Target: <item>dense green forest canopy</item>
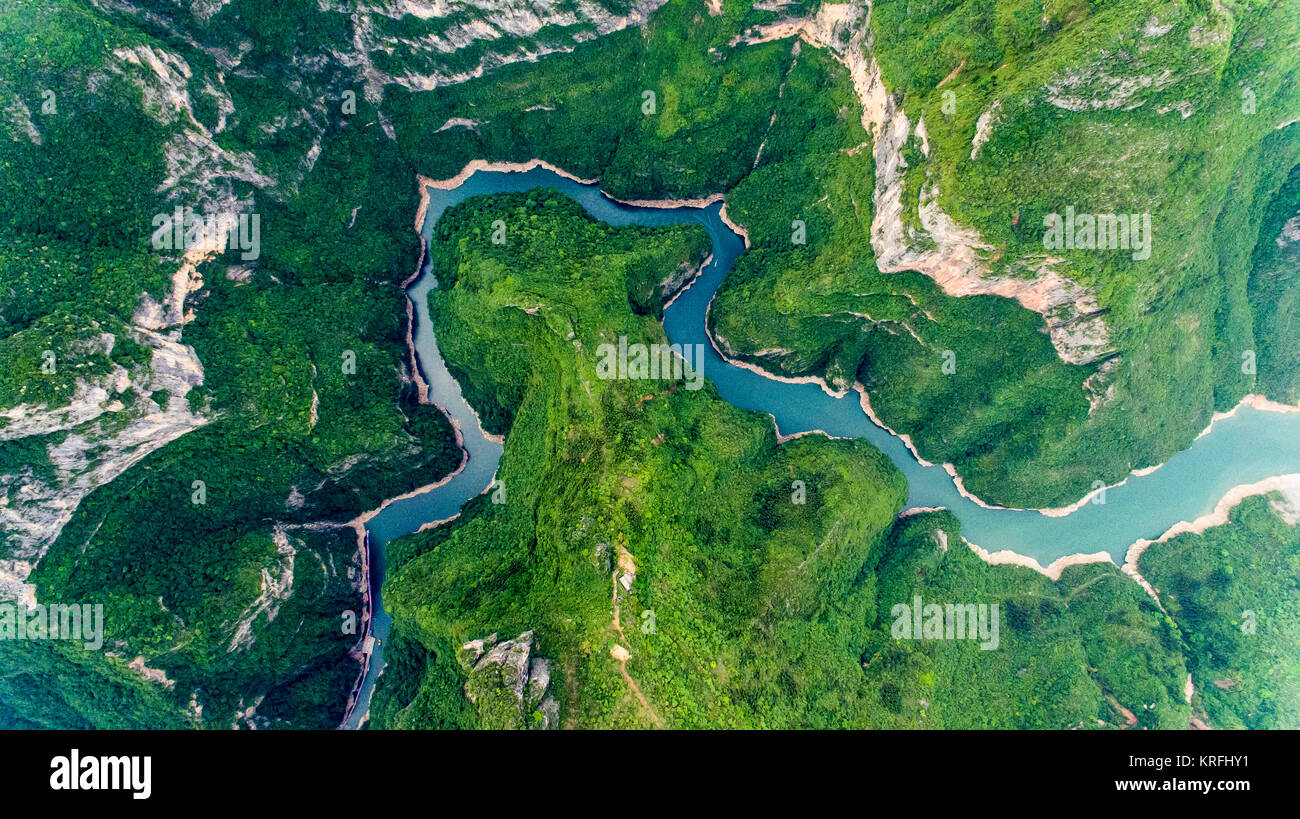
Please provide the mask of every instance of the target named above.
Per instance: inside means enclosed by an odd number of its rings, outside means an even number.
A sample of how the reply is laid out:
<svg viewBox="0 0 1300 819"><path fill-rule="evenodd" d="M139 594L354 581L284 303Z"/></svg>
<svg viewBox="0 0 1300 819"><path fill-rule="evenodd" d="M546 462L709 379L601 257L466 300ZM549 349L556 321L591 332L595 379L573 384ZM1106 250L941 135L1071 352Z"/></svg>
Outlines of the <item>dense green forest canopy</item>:
<svg viewBox="0 0 1300 819"><path fill-rule="evenodd" d="M471 199L442 215L431 251L442 286L430 296L447 360L470 377L472 401L512 420L499 474L506 502L475 501L454 523L395 542L385 594L395 616L395 634L374 707L375 727L502 726L498 714L466 706L457 648L471 639L536 630L566 727L1053 727L1128 724L1118 703L1129 703L1142 727L1183 727L1189 719L1178 631L1140 587L1112 565L1073 568L1056 583L1022 567L989 567L961 543L959 523L947 512L895 519L903 499L902 478L887 460L861 442L810 436L777 445L769 419L730 408L707 388L694 393L671 383L598 379L594 349L620 335L650 343L664 339L654 316L637 315L635 294L702 250L692 228L616 229L594 223L570 200L546 191ZM894 605L924 599L998 606L1002 616L998 651L981 650L974 641L899 641L891 631ZM499 219L510 226L506 244L492 245L490 226ZM630 650L626 682L610 649Z"/></svg>
<svg viewBox="0 0 1300 819"><path fill-rule="evenodd" d="M820 375L839 388L861 381L884 423L911 436L927 460L952 463L975 495L1009 506L1062 506L1139 468L1161 463L1253 389L1286 401L1295 361L1274 351L1295 341L1287 310L1295 282L1289 273L1257 273L1252 251L1274 243L1280 223L1269 215L1296 211L1295 188L1282 186L1300 158L1298 66L1289 48L1300 31L1300 10L1252 0L1214 5L1170 2L1052 3L980 0L925 5L881 0L871 8L868 52L912 133L901 147L904 236L917 253L934 247L934 239L920 227L919 206L933 202L976 234L986 275L1024 279L1044 265L1044 221L1051 213L1147 214L1153 223L1150 259L1084 249L1053 252L1049 268L1097 301L1085 320L1105 323L1098 357L1078 365L1063 360L1046 338L1047 325L1065 320L996 296L952 297L916 272L880 273L872 234L880 191L871 147L887 123L862 128L863 104L848 68L862 44L842 25L824 33L831 48L812 48L790 36L765 41L762 26L848 4L802 4L769 13L737 1L711 17L697 3L668 2L642 31L624 31L539 62L510 65L480 79L424 93L393 88L384 100L404 155L427 176L450 178L472 159L521 161L539 156L626 199L697 196L727 191L730 213L756 243L731 273L712 311L715 330L735 353L782 375ZM946 352L958 363L953 373L942 371ZM986 117L979 156L971 147ZM472 110L472 126L455 124Z"/></svg>
<svg viewBox="0 0 1300 819"><path fill-rule="evenodd" d="M180 255L159 254L149 244L153 214L202 203L167 188L179 119L157 118L157 90L121 56L125 49L167 46L123 19L73 4L22 3L23 9L0 11L6 48L0 62L4 105L24 104L40 139L11 117L0 145L3 251L0 255L0 401L20 414L73 405L78 384L128 376L132 386L114 396L126 407L86 423L0 441L9 499L32 479L67 492L81 466L128 459L125 473L85 497L30 576L38 600L99 602L105 606L108 656L86 656L29 643L5 644L0 662L6 723L17 725L147 727L205 724L227 727L257 706L257 725L332 728L338 725L359 667L348 652L361 636L340 628L342 615L362 612L356 537L351 529L303 527L341 524L392 496L440 478L460 462L452 428L442 412L416 401L406 364L404 298L397 286L416 266L419 241L409 228L416 201L412 172L377 132L332 127L310 175L288 196L269 196L242 182L234 186L263 217L266 251L251 265L233 251L201 264L188 301L189 322L143 328L137 312L145 301L168 303ZM151 389L162 350L181 337L202 364L202 383L182 392ZM194 428L143 458L114 450L115 435L161 428L179 416ZM125 669L137 657L170 680L165 688ZM23 550L22 530L4 527L7 548ZM41 690L63 697L67 707L42 709ZM53 105L43 110L44 89L57 89ZM43 372L46 351L54 352L54 372ZM83 450L81 461L58 453ZM288 599L266 598L277 587Z"/></svg>
<svg viewBox="0 0 1300 819"><path fill-rule="evenodd" d="M1185 637L1187 662L1200 705L1214 725L1229 728L1294 728L1300 724L1300 705L1295 694L1300 685L1300 541L1294 501L1276 493L1248 498L1233 510L1228 523L1197 534L1183 534L1144 553L1139 564L1143 573L1159 591L1169 614Z"/></svg>
<svg viewBox="0 0 1300 819"><path fill-rule="evenodd" d="M401 287L419 263L416 175L450 178L472 160L545 159L626 199L725 195L729 215L752 240L712 305L711 328L724 350L776 373L865 385L877 414L988 501L1055 506L1169 457L1249 391L1296 403L1298 151L1297 6L1256 0L979 0L767 3L603 0L523 35L506 32L446 51L461 26L494 26L490 9L420 17L389 6L232 0L200 14L186 5L13 0L0 14L0 490L5 500L1 579L21 575L39 599L105 603L109 653L33 643L0 643L0 725L11 727L337 726L359 667L339 618L362 609L355 533L342 525L386 499L446 476L461 460L449 421L414 395ZM978 560L944 512L895 519L907 492L896 470L866 443L809 438L778 445L769 419L729 408L711 390L646 389L593 377L593 349L615 335L663 341L657 318L669 281L708 252L698 230L607 229L550 193L469 202L445 216L430 253L448 276L431 301L447 361L489 428L506 435L507 504L473 501L457 522L394 543L389 590L397 624L371 721L381 727L502 726L515 718L466 699L462 642L534 631L563 725L1022 727L1083 725L1296 727L1294 530L1275 499L1246 501L1227 525L1151 547L1142 560L1164 608L1112 565L1073 566L1058 579ZM954 296L916 269L882 273L875 228L888 183L897 187L907 253L940 252L934 207L977 235L987 275L1026 280L1038 271L1045 217L1064 210L1151 215L1151 258L1061 249L1051 270L1090 293L1107 334L1101 357L1068 364L1055 345L1061 319L997 295ZM183 259L150 246L154 217L180 207L258 212L264 248L251 263L235 251L204 259L178 282ZM1000 606L1001 648L895 639L890 609L915 598ZM488 216L520 227L505 247L482 241ZM1259 617L1258 640L1239 631L1244 609ZM905 126L902 144L880 146L885 127ZM792 503L793 480L807 483L807 504ZM165 683L127 668L135 658Z"/></svg>

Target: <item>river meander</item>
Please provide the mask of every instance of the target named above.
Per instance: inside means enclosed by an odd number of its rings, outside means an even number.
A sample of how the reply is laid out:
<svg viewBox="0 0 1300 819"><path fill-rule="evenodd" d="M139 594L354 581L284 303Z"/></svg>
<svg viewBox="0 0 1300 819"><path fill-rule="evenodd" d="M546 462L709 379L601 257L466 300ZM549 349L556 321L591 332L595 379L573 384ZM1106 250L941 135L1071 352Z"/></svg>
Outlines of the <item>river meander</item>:
<svg viewBox="0 0 1300 819"><path fill-rule="evenodd" d="M694 283L665 310L664 327L672 343L705 345L704 373L724 399L739 407L771 414L781 435L817 430L833 436L865 438L887 455L906 477L909 488L908 508L947 507L961 520L963 537L991 552L1007 549L1035 559L1044 567L1061 556L1107 552L1119 563L1134 540L1156 538L1178 521L1190 521L1209 512L1232 487L1300 470L1300 413L1277 413L1242 407L1158 469L1106 490L1103 503L1086 503L1071 514L1053 517L1034 511L987 508L962 495L943 467L921 465L901 439L869 420L855 392L836 398L816 384L779 381L721 359L707 337L706 316L711 299L737 257L746 250L744 240L721 219L721 202L701 207L652 208L623 205L605 196L597 185L579 183L541 167L524 172L477 171L452 190L427 188L428 205L422 230L426 243L444 210L472 196L553 187L577 201L594 217L612 225L659 226L691 222L702 224L713 242L713 256ZM438 488L392 502L366 523L371 539L372 635L377 639L357 703L345 727L355 728L367 712L374 683L383 667L382 646L391 624L382 604L385 544L430 522L446 520L491 485L502 450L501 444L486 437L439 353L426 298L436 283L436 271L425 269L408 291L415 306L414 338L419 366L429 386L429 399L443 408L460 428L468 458L463 470Z"/></svg>

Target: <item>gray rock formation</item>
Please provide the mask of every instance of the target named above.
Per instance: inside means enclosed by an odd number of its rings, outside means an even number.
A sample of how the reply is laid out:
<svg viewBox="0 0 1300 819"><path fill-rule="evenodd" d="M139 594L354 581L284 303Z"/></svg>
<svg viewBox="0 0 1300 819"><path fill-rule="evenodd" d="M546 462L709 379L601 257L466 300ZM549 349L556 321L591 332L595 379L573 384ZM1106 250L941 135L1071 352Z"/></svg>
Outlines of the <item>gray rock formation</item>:
<svg viewBox="0 0 1300 819"><path fill-rule="evenodd" d="M128 329L135 341L153 351L149 367L130 372L119 366L106 378L80 380L70 403L60 407L18 405L5 411L0 440L35 439L43 445L51 468L45 471L30 465L0 475L0 530L4 535L4 557L10 558L0 576L0 598L27 598L31 592L22 587L32 567L59 534L83 498L162 446L211 420L210 415L194 410L186 397L192 388L203 384L203 370L192 348L140 327ZM106 333L105 345L110 350L115 336Z"/></svg>
<svg viewBox="0 0 1300 819"><path fill-rule="evenodd" d="M465 685L466 696L478 707L484 728L533 728L546 729L558 726L559 706L549 691L551 672L550 660L533 655L534 633L530 630L511 640L499 642L495 633L485 638L465 643L458 653L458 660L470 677Z"/></svg>

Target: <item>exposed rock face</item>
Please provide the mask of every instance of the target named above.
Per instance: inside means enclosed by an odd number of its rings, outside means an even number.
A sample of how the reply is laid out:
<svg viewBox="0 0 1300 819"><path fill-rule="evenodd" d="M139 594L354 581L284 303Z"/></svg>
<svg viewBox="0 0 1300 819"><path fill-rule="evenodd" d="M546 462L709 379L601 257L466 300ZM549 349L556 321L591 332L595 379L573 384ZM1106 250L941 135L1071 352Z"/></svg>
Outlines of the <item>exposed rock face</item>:
<svg viewBox="0 0 1300 819"><path fill-rule="evenodd" d="M122 392L129 380L125 369L115 365L112 371L98 376L88 376L77 380L72 397L66 405L57 405L22 403L0 412L0 441L17 439L38 434L45 434L67 430L98 417L110 407L110 397ZM109 356L116 340L112 333L101 332L89 338L73 340L64 345L64 351L75 347L75 356L88 358L98 355Z"/></svg>
<svg viewBox="0 0 1300 819"><path fill-rule="evenodd" d="M5 117L9 119L14 126L14 132L25 134L28 140L37 145L43 145L43 136L34 124L31 111L24 101L16 95L9 92L4 83L0 82L0 93L11 100L8 106L2 110Z"/></svg>
<svg viewBox="0 0 1300 819"><path fill-rule="evenodd" d="M234 651L251 645L253 638L253 627L260 616L265 615L267 622L274 620L282 603L293 594L294 562L297 551L282 526L276 526L271 537L277 548L277 559L275 564L261 568L262 581L259 595L240 617L234 631L229 650Z"/></svg>
<svg viewBox="0 0 1300 819"><path fill-rule="evenodd" d="M179 53L156 43L117 47L85 82L92 90L119 76L139 88L144 113L171 132L163 152L167 173L159 190L175 203L201 212L248 210L247 187L290 191L314 165L327 118L337 113L321 99L327 89L361 80L375 100L385 84L398 83L411 88L429 88L469 79L501 65L573 48L582 41L643 22L667 0L637 0L621 15L592 0L560 4L537 0L373 0L361 3L321 2L321 13L348 17L354 40L331 54L294 56L289 90L302 100L298 109L258 126L268 136L293 129L307 136L302 161L263 169L254 153L221 147L216 138L241 117L225 84L227 75L261 76L240 64L254 46L240 37L228 41L229 30L208 31L204 25L228 10L228 0L188 0L151 4L119 0L97 0L102 9L145 21L213 58L215 68L197 69ZM187 295L203 286L196 269L211 248L195 248L179 261L170 295L160 301L144 293L126 332L154 353L149 369L129 373L119 366L105 376L78 381L72 401L57 407L23 405L0 408L0 440L39 440L47 452L52 470L28 467L0 476L0 559L0 597L31 598L26 578L86 495L164 445L211 420L211 412L191 407L186 395L203 381L203 368L192 348L181 344ZM0 112L36 145L43 141L30 108L17 97ZM399 38L397 21L426 23L427 35ZM484 45L477 67L466 71L462 51ZM382 52L385 64L410 66L401 70L379 70L371 57ZM263 590L274 590L282 571L272 566ZM195 112L200 97L210 113L205 124ZM115 336L104 332L100 345L110 350ZM472 127L473 123L456 121L450 127ZM164 390L163 407L153 401Z"/></svg>
<svg viewBox="0 0 1300 819"><path fill-rule="evenodd" d="M1274 513L1287 524L1293 526L1300 525L1300 486L1285 486L1278 491L1277 497L1271 498L1269 504Z"/></svg>
<svg viewBox="0 0 1300 819"><path fill-rule="evenodd" d="M158 123L176 128L163 153L167 166L167 176L160 188L169 198L187 205L214 210L233 210L239 205L232 184L237 180L261 187L272 184L272 180L256 170L252 153L230 151L217 145L210 130L196 119L188 86L193 72L182 56L141 44L133 48L119 48L112 53L117 62L110 64L109 70L127 76L141 89L145 112ZM223 130L227 113L234 111L234 103L224 89L208 81L204 92L214 98L220 113L217 132ZM223 85L223 76L217 74L218 83Z"/></svg>
<svg viewBox="0 0 1300 819"><path fill-rule="evenodd" d="M990 107L981 114L977 121L975 134L972 139L972 148L970 156L971 160L977 160L982 147L991 137L1001 111L1001 101L995 101Z"/></svg>
<svg viewBox="0 0 1300 819"><path fill-rule="evenodd" d="M548 0L386 0L361 4L361 8L336 3L329 7L355 14L356 28L353 54L339 57L354 61L366 80L368 98L377 99L383 84L396 83L415 90L426 90L471 79L503 65L524 61L534 61L547 54L570 51L581 42L631 26L640 26L667 0L636 0L624 15L613 14L600 3L587 0L557 4ZM418 18L426 31L413 36L393 35L394 22L408 15ZM469 49L482 48L486 47L474 68L465 69L459 55ZM385 65L400 63L403 69L386 71L375 65L374 54L383 54Z"/></svg>
<svg viewBox="0 0 1300 819"><path fill-rule="evenodd" d="M933 532L937 544L942 552L946 553L948 550L948 541L947 532L941 528L936 528Z"/></svg>
<svg viewBox="0 0 1300 819"><path fill-rule="evenodd" d="M1300 242L1300 215L1297 215L1286 222L1275 241L1279 248L1284 248L1295 243Z"/></svg>
<svg viewBox="0 0 1300 819"><path fill-rule="evenodd" d="M876 184L871 238L881 272L917 271L933 279L951 296L992 295L1015 299L1023 306L1043 316L1057 353L1066 363L1085 364L1109 355L1113 350L1098 302L1089 290L1050 269L1061 261L1045 256L1021 258L1011 266L1024 276L999 276L990 274L988 259L995 249L986 244L975 230L957 225L939 206L937 185L923 185L917 202L903 202L905 162L902 149L913 133L910 120L883 88L874 59L868 67L874 76L863 84L870 90L870 99L864 99L864 108L876 118L866 124L875 135ZM978 156L981 130L986 142L999 112L994 106L982 117L971 156ZM915 208L920 227L909 226L903 219L905 210ZM915 133L928 155L923 121L916 125Z"/></svg>
<svg viewBox="0 0 1300 819"><path fill-rule="evenodd" d="M62 406L20 404L0 410L0 440L38 442L48 457L49 469L29 465L0 476L0 527L5 539L0 555L11 558L0 572L0 597L31 597L25 578L89 492L107 483L159 448L211 420L211 412L191 406L187 395L204 381L204 370L193 349L181 343L186 296L203 284L195 269L212 248L194 248L178 261L171 292L161 302L144 292L129 323L100 334L99 345L106 354L122 336L150 349L149 367L115 367L105 375L78 379L72 399ZM92 91L116 74L139 88L144 113L173 132L163 153L167 174L160 191L176 202L199 210L241 210L234 188L236 181L264 187L273 181L255 170L251 153L234 153L216 145L212 132L195 118L191 93L193 72L184 58L159 46L139 45L114 49L100 70L84 78ZM204 93L215 99L220 131L234 107L218 76L204 78ZM224 3L212 0L192 6L195 16L212 16ZM130 13L130 4L113 4ZM28 135L39 144L39 133Z"/></svg>
<svg viewBox="0 0 1300 819"><path fill-rule="evenodd" d="M552 728L558 726L559 706L549 692L550 676L550 660L533 655L534 632L528 630L513 640L497 642L497 634L463 644L457 659L470 676L464 688L468 698L477 705L485 728Z"/></svg>
<svg viewBox="0 0 1300 819"><path fill-rule="evenodd" d="M1104 66L1113 62L1114 56L1103 54L1101 59L1088 66L1071 68L1047 84L1048 102L1056 107L1075 112L1094 110L1131 110L1145 104L1146 100L1139 94L1143 91L1159 91L1176 81L1173 72L1167 69L1151 75L1115 76L1107 72Z"/></svg>
<svg viewBox="0 0 1300 819"><path fill-rule="evenodd" d="M22 593L14 584L22 584L33 565L56 538L84 496L97 487L110 482L129 467L171 441L211 420L210 415L193 410L186 396L193 387L203 384L203 371L193 349L139 326L130 330L136 342L152 349L150 367L130 373L118 366L108 378L79 382L72 403L57 408L17 406L3 414L11 422L0 431L0 441L41 437L52 469L48 472L29 466L0 476L0 530L4 531L6 556L15 560L0 575L0 596L12 597ZM107 334L110 349L114 336ZM122 399L130 397L129 407Z"/></svg>
<svg viewBox="0 0 1300 819"><path fill-rule="evenodd" d="M175 684L174 680L169 679L163 670L148 667L144 657L138 656L129 663L129 667L136 672L148 679L161 684L167 688L172 688Z"/></svg>
<svg viewBox="0 0 1300 819"><path fill-rule="evenodd" d="M37 602L33 585L25 583L34 567L33 563L26 561L0 560L0 600L11 600L23 602L29 609L35 607Z"/></svg>
<svg viewBox="0 0 1300 819"><path fill-rule="evenodd" d="M867 32L867 9L863 4L823 4L812 17L787 19L757 27L738 37L732 42L732 46L742 43L757 43L797 36L815 47L829 49L853 71L856 64L865 63L861 47ZM781 12L785 4L772 2L765 10ZM764 8L760 3L755 6Z"/></svg>
<svg viewBox="0 0 1300 819"><path fill-rule="evenodd" d="M1183 50L1187 43L1208 56L1229 46L1234 25L1234 13L1216 0L1211 10L1197 9L1191 4L1172 4L1147 20L1135 30L1142 37L1136 49L1129 47L1097 52L1088 62L1060 70L1044 85L1045 101L1055 107L1075 112L1109 110L1133 110L1151 104L1160 115L1175 112L1185 119L1193 115L1207 95L1197 86L1198 78L1211 72L1214 59L1208 59L1202 64L1186 61Z"/></svg>
<svg viewBox="0 0 1300 819"><path fill-rule="evenodd" d="M176 0L148 4L124 0L96 0L101 8L143 21L211 57L216 66L196 70L184 57L157 44L116 48L105 68L87 79L92 88L112 75L123 76L141 89L145 113L173 131L165 149L166 177L159 190L174 202L210 212L247 210L249 186L288 195L315 164L328 123L337 116L343 92L361 84L368 101L379 102L385 85L398 84L414 90L426 90L471 79L504 65L571 50L582 42L631 26L640 26L667 0L634 0L622 14L607 10L611 3L586 0L562 3L536 0L319 0L319 14L344 20L352 39L312 53L286 49L285 63L251 67L244 62L255 44L219 22L230 12L228 0ZM284 86L294 100L271 121L245 121L256 114L238 109L226 87L227 76L270 81ZM253 127L268 139L290 132L304 148L299 162L267 164L252 152L223 148L215 138L234 126ZM21 124L35 143L41 141L28 110L16 106L0 113ZM195 102L201 98L208 113L206 125L196 114ZM390 138L396 138L390 123L381 116L379 125ZM474 55L471 69L464 54Z"/></svg>
<svg viewBox="0 0 1300 819"><path fill-rule="evenodd" d="M241 729L254 730L264 729L270 727L270 721L265 717L257 713L257 709L265 699L264 695L255 697L253 703L244 708L244 700L241 698L232 723L230 727L237 730Z"/></svg>
<svg viewBox="0 0 1300 819"><path fill-rule="evenodd" d="M733 45L798 36L815 46L829 49L847 68L863 110L862 124L875 138L876 183L871 238L881 272L917 271L935 280L950 296L995 295L1013 299L1043 316L1057 353L1067 363L1084 364L1104 357L1112 351L1108 332L1095 298L1086 288L1049 269L1059 261L1045 256L1019 260L1012 266L1025 276L991 276L987 259L994 251L973 229L957 225L939 206L937 185L923 185L917 202L902 202L907 165L901 149L914 135L927 156L930 148L922 120L915 127L884 85L878 64L870 54L868 10L855 4L823 5L814 17L785 20L755 29L736 39ZM972 159L991 136L1001 109L995 103L980 120L972 149ZM920 228L908 226L903 217L906 210L916 210Z"/></svg>
<svg viewBox="0 0 1300 819"><path fill-rule="evenodd" d="M342 89L362 87L373 102L388 83L426 89L468 79L502 65L572 48L594 37L643 23L665 0L551 2L543 0L318 0L316 8L350 28L352 38L324 47L286 43L281 60L244 60L256 47L241 31L241 9L224 0L93 0L95 9L137 22L153 36L119 41L79 78L92 94L122 80L139 90L139 99L127 99L163 128L159 193L172 205L209 213L249 211L254 188L275 198L289 197L320 156L322 136L339 115ZM169 443L214 419L213 411L190 400L191 389L204 383L204 369L193 349L182 342L184 326L195 317L185 298L203 286L197 269L213 248L192 248L178 259L170 294L142 294L133 315L116 322L94 341L103 351L128 338L149 349L152 361L83 377L57 407L34 402L0 405L0 444L13 441L35 454L30 463L0 468L0 598L37 603L29 575L87 495ZM293 610L295 557L301 582L316 551L276 528L277 554L261 568L261 592L231 625L229 650L244 650L260 635L262 625ZM509 669L518 724L555 726L559 706L549 694L549 661L531 656L531 633L506 657L499 650L484 668ZM0 123L18 140L42 145L40 103L11 93L0 78ZM237 103L227 87L237 79L272 84L285 93L271 113ZM360 456L329 467L318 487L379 459ZM309 487L292 487L287 506L310 510ZM235 722L251 726L267 721L255 713L260 697ZM267 141L298 152L288 158L260 148ZM447 127L475 127L472 120L453 120ZM148 678L151 672L141 661L131 667ZM393 128L380 116L380 128L393 139ZM314 425L319 398L313 394L311 418ZM251 277L251 267L230 275Z"/></svg>

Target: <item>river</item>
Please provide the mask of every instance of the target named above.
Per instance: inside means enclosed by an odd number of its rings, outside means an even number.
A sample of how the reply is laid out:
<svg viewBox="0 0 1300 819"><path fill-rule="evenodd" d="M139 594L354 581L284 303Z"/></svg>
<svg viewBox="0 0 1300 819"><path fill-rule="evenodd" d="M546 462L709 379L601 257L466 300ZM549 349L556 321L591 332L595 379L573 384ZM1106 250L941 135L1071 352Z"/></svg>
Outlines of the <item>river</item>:
<svg viewBox="0 0 1300 819"><path fill-rule="evenodd" d="M1277 413L1242 406L1232 416L1216 421L1211 432L1149 474L1135 475L1069 514L1052 517L1033 510L989 509L962 495L943 467L921 465L901 439L871 421L854 391L837 398L816 384L779 381L727 362L717 354L706 332L706 315L711 299L737 257L745 251L745 240L722 221L720 201L703 207L652 208L623 205L605 196L597 185L580 183L541 167L524 172L477 171L452 190L428 188L429 201L422 232L426 243L443 211L471 196L552 187L573 198L594 217L612 225L660 226L690 222L701 224L713 242L713 256L692 285L665 310L664 327L672 343L705 345L703 372L724 399L738 407L769 413L783 436L816 430L835 436L864 438L887 455L906 477L910 491L906 508L947 507L961 520L963 537L991 552L1007 550L1032 558L1043 566L1067 555L1107 552L1118 564L1135 540L1157 538L1178 521L1191 521L1213 510L1217 502L1234 487L1277 475L1300 472L1300 413ZM372 636L377 639L356 704L344 727L356 728L367 714L374 685L383 668L382 648L392 622L382 603L386 543L429 522L451 519L465 503L491 486L503 446L486 436L439 353L426 298L436 283L435 274L426 268L407 291L415 306L414 338L419 366L429 386L429 399L443 408L461 430L468 459L463 470L438 488L393 502L366 523L371 537Z"/></svg>

